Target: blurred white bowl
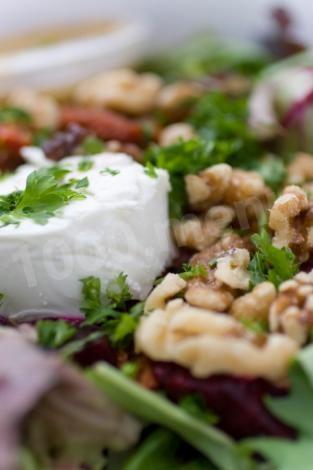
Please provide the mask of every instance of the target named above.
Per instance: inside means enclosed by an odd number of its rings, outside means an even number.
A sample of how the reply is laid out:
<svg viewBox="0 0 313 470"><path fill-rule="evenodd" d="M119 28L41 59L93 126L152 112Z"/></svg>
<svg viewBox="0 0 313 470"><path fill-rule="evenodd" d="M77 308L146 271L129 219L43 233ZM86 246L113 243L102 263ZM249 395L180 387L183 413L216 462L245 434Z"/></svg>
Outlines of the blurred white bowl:
<svg viewBox="0 0 313 470"><path fill-rule="evenodd" d="M138 21L126 22L111 31L84 38L80 38L62 41L49 45L39 46L29 49L23 49L0 56L0 93L5 93L14 88L23 86L43 90L65 88L97 73L107 69L128 65L139 59L144 52L148 34L148 27L142 22Z"/></svg>

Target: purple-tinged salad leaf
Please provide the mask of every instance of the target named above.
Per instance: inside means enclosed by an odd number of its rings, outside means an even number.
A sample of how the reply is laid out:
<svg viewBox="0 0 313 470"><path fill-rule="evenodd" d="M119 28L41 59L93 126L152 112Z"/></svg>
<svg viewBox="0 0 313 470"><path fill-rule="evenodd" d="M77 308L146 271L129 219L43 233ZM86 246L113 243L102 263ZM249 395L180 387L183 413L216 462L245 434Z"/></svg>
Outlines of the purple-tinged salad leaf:
<svg viewBox="0 0 313 470"><path fill-rule="evenodd" d="M58 468L58 465L76 465L92 463L100 457L103 450L107 448L122 450L134 444L137 440L141 427L138 422L111 402L109 398L95 387L78 369L66 364L56 354L44 352L18 331L10 328L1 328L0 333L0 393L1 407L0 422L0 463L5 470L15 470L18 464L19 452L22 447L38 462L39 468Z"/></svg>

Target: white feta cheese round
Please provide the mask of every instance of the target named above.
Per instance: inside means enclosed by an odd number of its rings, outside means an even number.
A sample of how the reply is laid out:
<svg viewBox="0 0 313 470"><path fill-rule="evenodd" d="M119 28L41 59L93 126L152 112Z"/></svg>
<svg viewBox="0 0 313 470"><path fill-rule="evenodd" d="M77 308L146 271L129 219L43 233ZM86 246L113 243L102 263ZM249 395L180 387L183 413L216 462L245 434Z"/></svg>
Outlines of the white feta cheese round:
<svg viewBox="0 0 313 470"><path fill-rule="evenodd" d="M22 219L18 225L8 225L0 228L0 290L5 296L1 311L8 315L30 310L62 311L69 316L79 311L81 286L80 280L89 276L99 277L103 288L121 272L126 274L129 287L135 299L144 299L152 287L154 279L160 275L173 256L174 252L170 232L168 213L168 194L170 187L167 171L158 170L156 179L146 175L143 167L124 154L104 153L93 157L71 157L63 160L59 163L71 171L65 179L88 177L89 186L84 191L87 198L70 202L44 225L40 225L30 219ZM0 182L0 196L18 189L24 189L27 176L37 168L31 165L23 165L15 173ZM88 158L94 165L87 171L79 171L79 164L83 158Z"/></svg>

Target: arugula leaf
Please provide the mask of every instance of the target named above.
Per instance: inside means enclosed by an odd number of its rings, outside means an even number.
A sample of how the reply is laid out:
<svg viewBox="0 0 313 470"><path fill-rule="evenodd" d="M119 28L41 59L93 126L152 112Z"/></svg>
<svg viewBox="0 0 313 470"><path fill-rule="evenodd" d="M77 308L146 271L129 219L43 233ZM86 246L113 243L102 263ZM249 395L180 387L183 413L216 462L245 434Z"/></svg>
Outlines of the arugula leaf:
<svg viewBox="0 0 313 470"><path fill-rule="evenodd" d="M93 136L89 136L84 139L85 140L81 143L84 155L95 155L103 152L105 147L103 141Z"/></svg>
<svg viewBox="0 0 313 470"><path fill-rule="evenodd" d="M176 405L159 395L142 387L119 371L105 363L102 363L97 365L87 373L87 376L116 403L124 409L147 422L158 424L167 428L174 432L200 452L216 465L219 470L247 470L252 468L252 462L246 457L242 455L233 441L222 432L195 418Z"/></svg>
<svg viewBox="0 0 313 470"><path fill-rule="evenodd" d="M273 246L271 238L267 231L263 228L260 234L254 234L251 238L257 249L257 251L249 265L249 269L251 276L251 284L253 287L259 283L265 281L270 281L277 287L283 282L293 277L298 272L298 267L295 256L289 248L285 248L279 249Z"/></svg>
<svg viewBox="0 0 313 470"><path fill-rule="evenodd" d="M92 160L85 158L81 160L78 165L78 170L82 172L85 172L89 170L93 167L94 163Z"/></svg>
<svg viewBox="0 0 313 470"><path fill-rule="evenodd" d="M313 426L313 346L309 346L300 352L296 360L292 365L290 370L291 390L288 396L281 398L267 398L266 403L271 412L286 423L294 427L298 432L298 439L295 441L288 441L283 439L269 438L256 438L246 440L243 445L253 451L259 452L270 460L275 466L275 470L296 470L294 469L308 470L312 469Z"/></svg>
<svg viewBox="0 0 313 470"><path fill-rule="evenodd" d="M85 196L71 188L72 183L63 183L62 180L68 172L66 169L56 166L49 168L44 168L34 171L28 176L25 189L22 191L16 191L4 196L0 196L0 221L3 225L16 224L23 218L31 218L37 223L43 225L47 223L48 219L54 216L57 210L65 206L74 200L80 200L85 198Z"/></svg>
<svg viewBox="0 0 313 470"><path fill-rule="evenodd" d="M124 344L131 340L134 332L138 324L139 318L143 312L143 303L137 303L127 312L125 311L127 302L132 299L127 282L127 276L121 272L118 276L109 283L104 294L101 293L101 282L99 278L89 277L81 280L83 285L82 290L82 294L81 309L86 315L85 325L97 325L101 327L113 344L119 345Z"/></svg>
<svg viewBox="0 0 313 470"><path fill-rule="evenodd" d="M37 322L36 326L38 337L38 343L42 346L46 348L56 349L60 347L65 343L71 339L76 333L77 329L69 323L65 321L61 320L41 320Z"/></svg>
<svg viewBox="0 0 313 470"><path fill-rule="evenodd" d="M183 271L178 275L185 280L189 280L194 278L197 277L201 277L206 278L208 273L206 268L205 266L201 264L195 265L190 265L185 263L182 267Z"/></svg>
<svg viewBox="0 0 313 470"><path fill-rule="evenodd" d="M12 123L25 124L31 124L32 120L32 118L30 114L25 110L17 107L12 107L6 106L0 108L0 122L2 123L6 123L10 124Z"/></svg>
<svg viewBox="0 0 313 470"><path fill-rule="evenodd" d="M124 470L145 470L149 468L149 470L168 470L172 469L189 470L215 470L210 461L194 453L190 456L186 455L186 444L182 442L179 438L170 432L164 429L157 429L147 437L143 443L134 451L124 466Z"/></svg>

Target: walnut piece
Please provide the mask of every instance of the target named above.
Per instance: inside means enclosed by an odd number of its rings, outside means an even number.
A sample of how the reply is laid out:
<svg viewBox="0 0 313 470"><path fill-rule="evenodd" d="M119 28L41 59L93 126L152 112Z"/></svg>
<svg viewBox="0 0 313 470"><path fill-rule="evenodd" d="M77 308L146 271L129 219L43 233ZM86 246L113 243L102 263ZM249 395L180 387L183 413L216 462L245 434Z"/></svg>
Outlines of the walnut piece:
<svg viewBox="0 0 313 470"><path fill-rule="evenodd" d="M142 352L152 359L164 361L172 361L189 369L194 376L203 378L213 374L229 374L252 377L261 377L273 381L280 381L286 377L290 361L296 355L298 347L295 341L284 335L276 334L270 335L261 346L256 344L242 325L229 315L218 313L189 306L180 299L177 299L168 303L165 308L156 310L149 315L142 318L135 337L136 348L138 352Z"/></svg>
<svg viewBox="0 0 313 470"><path fill-rule="evenodd" d="M235 248L243 248L251 250L251 243L249 238L241 238L238 234L231 232L228 233L226 232L219 241L215 242L214 244L198 253L193 256L190 261L190 264L197 265L201 264L206 265L212 260L221 256L227 252Z"/></svg>
<svg viewBox="0 0 313 470"><path fill-rule="evenodd" d="M299 243L298 239L298 232L294 225L296 217L300 215L300 213L306 210L309 206L307 197L304 191L299 186L287 186L282 195L277 198L270 212L269 221L269 226L274 232L273 245L278 248L289 247L293 244Z"/></svg>
<svg viewBox="0 0 313 470"><path fill-rule="evenodd" d="M158 95L162 85L162 79L154 74L149 73L139 74L132 70L128 69L118 69L106 72L86 80L77 86L74 92L74 100L84 105L104 106L126 113L137 115L143 114L150 111L155 106Z"/></svg>
<svg viewBox="0 0 313 470"><path fill-rule="evenodd" d="M229 165L225 164L218 164L212 166L196 175L187 175L185 178L188 198L191 208L197 211L203 211L217 204L227 205L234 208L239 222L246 223L243 219L252 217L256 218L259 214L267 208L272 195L271 191L265 184L261 176L257 172L234 169Z"/></svg>
<svg viewBox="0 0 313 470"><path fill-rule="evenodd" d="M313 181L313 156L309 154L303 153L297 153L294 159L288 167L288 184L298 184L300 185L308 181Z"/></svg>
<svg viewBox="0 0 313 470"><path fill-rule="evenodd" d="M200 86L196 83L190 82L177 82L162 87L160 91L157 99L157 103L158 107L164 111L171 111L183 106L186 102L195 97L200 96L202 91Z"/></svg>
<svg viewBox="0 0 313 470"><path fill-rule="evenodd" d="M225 229L232 221L235 215L234 210L226 206L215 206L208 210L204 217L195 217L173 222L173 232L176 243L180 247L186 247L200 251L210 246L221 237Z"/></svg>
<svg viewBox="0 0 313 470"><path fill-rule="evenodd" d="M147 312L160 308L164 307L166 302L180 292L186 287L187 283L180 276L176 274L168 273L165 277L160 284L155 287L146 300L144 309L146 313Z"/></svg>
<svg viewBox="0 0 313 470"><path fill-rule="evenodd" d="M33 124L38 128L54 128L58 127L60 114L58 105L52 96L41 93L25 88L21 88L13 91L7 98L7 104L13 106L23 109L31 115Z"/></svg>
<svg viewBox="0 0 313 470"><path fill-rule="evenodd" d="M188 283L188 287L185 294L185 299L190 305L219 312L226 312L231 305L234 299L234 295L229 288L216 280L212 279L207 282L199 280L193 280Z"/></svg>
<svg viewBox="0 0 313 470"><path fill-rule="evenodd" d="M181 122L183 123L178 123L172 124L164 128L161 132L159 138L159 144L162 146L169 146L176 143L180 140L188 141L192 139L196 135L191 125Z"/></svg>
<svg viewBox="0 0 313 470"><path fill-rule="evenodd" d="M276 291L275 287L272 283L268 282L263 282L258 285L250 292L238 298L233 302L231 307L230 312L234 317L240 320L242 319L253 320L268 320L269 316L270 308L275 299L276 295Z"/></svg>
<svg viewBox="0 0 313 470"><path fill-rule="evenodd" d="M272 305L270 311L270 323L271 331L282 331L290 337L294 339L299 345L305 344L308 338L311 329L313 325L313 272L310 273L300 272L291 280L285 282L280 285L277 298Z"/></svg>
<svg viewBox="0 0 313 470"><path fill-rule="evenodd" d="M250 279L250 275L248 271L248 267L250 259L249 251L245 249L241 249L237 248L224 255L217 259L217 264L215 272L215 278L222 282L228 286L234 289L247 290L249 287Z"/></svg>

